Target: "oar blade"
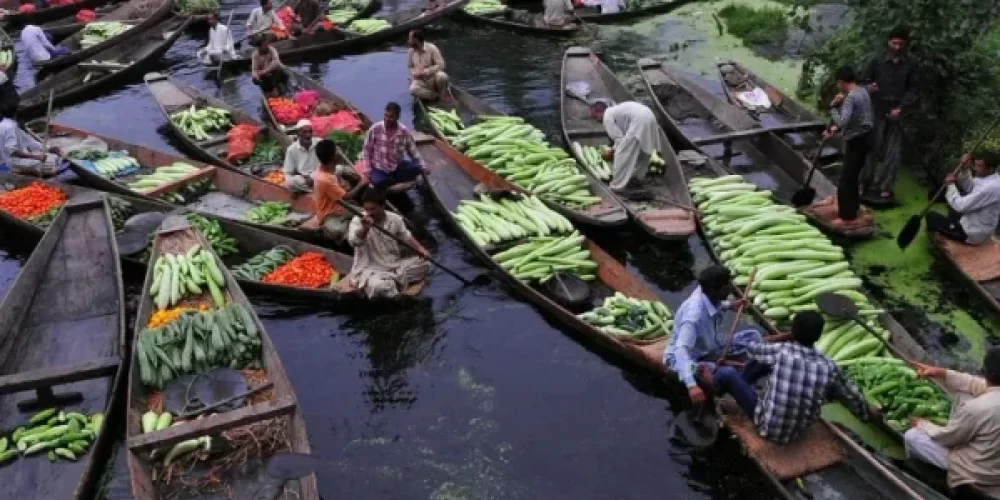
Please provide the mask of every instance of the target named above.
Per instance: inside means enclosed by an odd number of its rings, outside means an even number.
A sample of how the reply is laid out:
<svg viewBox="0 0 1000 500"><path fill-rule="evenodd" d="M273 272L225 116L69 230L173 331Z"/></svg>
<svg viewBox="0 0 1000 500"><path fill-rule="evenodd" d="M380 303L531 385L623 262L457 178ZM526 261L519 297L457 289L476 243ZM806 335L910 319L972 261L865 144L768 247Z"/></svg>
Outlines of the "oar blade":
<svg viewBox="0 0 1000 500"><path fill-rule="evenodd" d="M802 207L811 205L815 199L816 193L815 189L809 187L805 187L794 193L791 199L792 204L796 207Z"/></svg>
<svg viewBox="0 0 1000 500"><path fill-rule="evenodd" d="M921 217L915 215L910 218L897 237L897 244L900 249L904 249L908 247L915 238L921 227Z"/></svg>

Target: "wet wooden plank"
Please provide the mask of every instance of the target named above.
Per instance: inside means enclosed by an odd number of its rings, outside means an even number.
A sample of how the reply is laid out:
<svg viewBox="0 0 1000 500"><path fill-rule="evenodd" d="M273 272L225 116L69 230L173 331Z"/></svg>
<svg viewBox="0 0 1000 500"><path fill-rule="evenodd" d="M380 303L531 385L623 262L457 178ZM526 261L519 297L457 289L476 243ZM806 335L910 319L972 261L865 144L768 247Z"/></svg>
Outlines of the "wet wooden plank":
<svg viewBox="0 0 1000 500"><path fill-rule="evenodd" d="M10 394L47 387L114 375L121 361L118 357L107 357L73 365L64 365L8 375L0 377L0 395Z"/></svg>

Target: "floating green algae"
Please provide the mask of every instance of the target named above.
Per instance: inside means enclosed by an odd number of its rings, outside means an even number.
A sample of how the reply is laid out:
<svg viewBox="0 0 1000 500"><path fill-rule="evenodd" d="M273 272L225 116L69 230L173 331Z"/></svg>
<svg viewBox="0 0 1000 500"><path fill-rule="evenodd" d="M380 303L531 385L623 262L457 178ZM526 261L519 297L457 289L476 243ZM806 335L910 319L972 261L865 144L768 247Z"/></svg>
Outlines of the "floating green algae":
<svg viewBox="0 0 1000 500"><path fill-rule="evenodd" d="M987 316L980 318L974 317L964 304L957 304L953 296L961 284L953 273L949 276L949 269L941 269L942 261L933 251L925 229L921 231L907 249L899 250L895 238L911 216L919 214L927 200L927 191L910 172L904 170L899 176L896 188L898 207L876 211L877 236L871 240L855 244L849 253L854 269L876 287L880 299L908 328L936 362L946 361L948 365L977 365L984 355L988 337L1000 326L995 318ZM926 339L926 332L913 332L914 315L922 315L928 330L939 330L939 335L964 340L959 342L944 342L939 346L934 346L943 339Z"/></svg>

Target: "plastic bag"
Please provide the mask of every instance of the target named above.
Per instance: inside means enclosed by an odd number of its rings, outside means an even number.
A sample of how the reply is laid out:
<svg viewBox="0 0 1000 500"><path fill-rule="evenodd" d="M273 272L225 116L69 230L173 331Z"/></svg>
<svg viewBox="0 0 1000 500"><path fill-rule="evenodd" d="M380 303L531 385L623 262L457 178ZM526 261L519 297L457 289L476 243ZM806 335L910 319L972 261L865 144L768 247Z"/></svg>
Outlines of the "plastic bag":
<svg viewBox="0 0 1000 500"><path fill-rule="evenodd" d="M296 103L304 110L307 112L313 108L318 103L319 96L318 92L311 90L304 90L295 94L293 98Z"/></svg>
<svg viewBox="0 0 1000 500"><path fill-rule="evenodd" d="M329 115L321 117L314 117L314 121L317 118L322 118L323 132L320 132L319 123L313 122L315 133L319 136L324 136L332 130L342 130L354 133L361 132L362 121L350 110L340 110Z"/></svg>
<svg viewBox="0 0 1000 500"><path fill-rule="evenodd" d="M21 4L17 9L19 13L27 13L34 12L36 9L35 5L31 4Z"/></svg>
<svg viewBox="0 0 1000 500"><path fill-rule="evenodd" d="M234 163L244 161L252 155L255 145L253 140L243 137L229 138L226 157L227 162Z"/></svg>
<svg viewBox="0 0 1000 500"><path fill-rule="evenodd" d="M238 139L247 139L253 142L259 132L259 128L253 125L243 123L245 124L239 124L232 127L227 134L227 138L231 140Z"/></svg>
<svg viewBox="0 0 1000 500"><path fill-rule="evenodd" d="M89 9L82 9L76 13L75 20L79 23L88 23L94 21L96 18L96 11Z"/></svg>

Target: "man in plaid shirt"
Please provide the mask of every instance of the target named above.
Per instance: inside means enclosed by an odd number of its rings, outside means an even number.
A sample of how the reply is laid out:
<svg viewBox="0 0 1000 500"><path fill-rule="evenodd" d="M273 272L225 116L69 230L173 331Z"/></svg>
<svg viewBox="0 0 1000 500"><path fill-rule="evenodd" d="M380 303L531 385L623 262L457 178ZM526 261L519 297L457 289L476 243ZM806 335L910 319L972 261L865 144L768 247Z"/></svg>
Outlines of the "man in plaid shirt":
<svg viewBox="0 0 1000 500"><path fill-rule="evenodd" d="M813 310L796 313L792 326L793 343L753 343L747 349L749 360L742 374L730 366L718 367L712 380L718 392L731 394L746 414L752 415L760 436L777 443L784 444L799 438L820 416L821 407L829 400L840 400L856 415L865 420L878 415L878 410L870 407L855 385L841 372L834 362L812 347L821 335L824 325L823 317ZM764 376L768 377L765 393L760 399L752 384Z"/></svg>
<svg viewBox="0 0 1000 500"><path fill-rule="evenodd" d="M382 189L415 181L423 173L427 173L418 152L412 134L399 121L401 109L398 103L392 102L386 105L383 121L374 124L367 132L363 148L364 159L368 162L370 183L376 187Z"/></svg>

